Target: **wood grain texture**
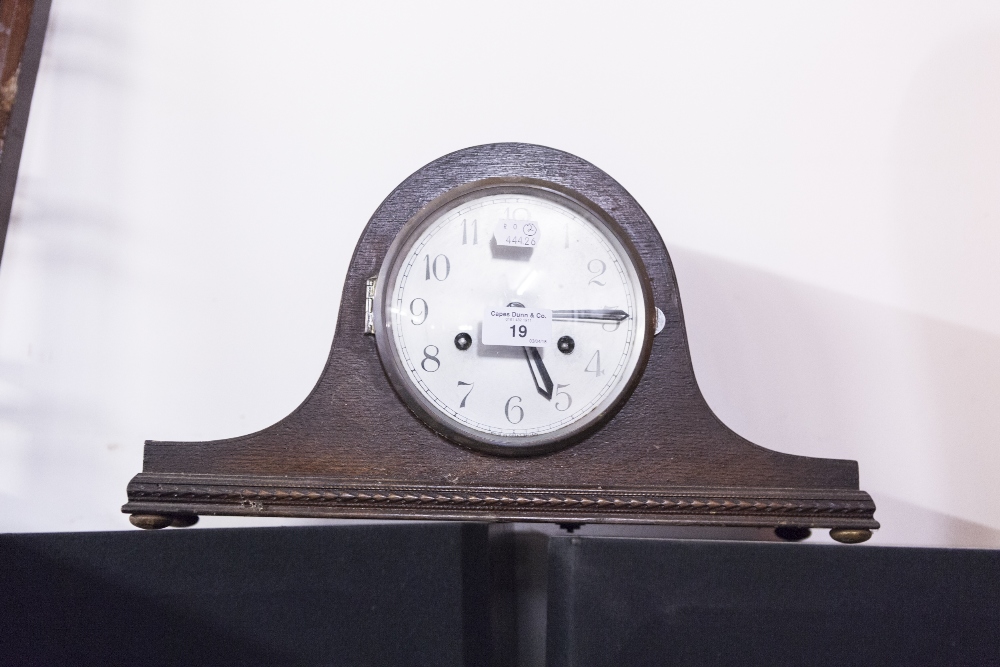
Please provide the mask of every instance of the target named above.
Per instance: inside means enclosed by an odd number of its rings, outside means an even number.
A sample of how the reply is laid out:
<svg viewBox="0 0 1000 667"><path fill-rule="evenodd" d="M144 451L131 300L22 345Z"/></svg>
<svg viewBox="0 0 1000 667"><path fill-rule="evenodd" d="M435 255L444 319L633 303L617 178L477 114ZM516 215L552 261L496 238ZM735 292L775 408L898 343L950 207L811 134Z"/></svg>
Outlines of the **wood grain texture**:
<svg viewBox="0 0 1000 667"><path fill-rule="evenodd" d="M330 356L313 391L289 417L257 433L227 440L193 443L147 441L142 473L131 482L125 512L251 513L268 511L287 516L342 516L613 521L714 524L797 525L841 527L878 527L869 495L858 490L857 462L795 456L767 450L733 433L713 414L700 393L692 368L675 274L661 237L639 204L611 177L580 158L548 148L523 144L495 144L464 149L441 158L414 173L386 198L366 226L350 263ZM422 207L457 186L497 177L541 179L575 192L605 210L619 225L645 264L655 305L666 315L666 326L653 340L648 364L631 398L603 427L567 449L537 456L510 458L478 453L449 442L417 420L393 390L382 367L373 337L364 334L365 279L378 273L389 246L401 227ZM396 489L396 496L450 494L465 498L462 502L376 501L350 499L276 502L279 490L336 494ZM766 505L776 497L791 505L783 510L728 511L725 498ZM504 492L531 500L486 507L468 498ZM225 494L192 492L192 488L229 489ZM549 503L548 497L576 499L581 503Z"/></svg>
<svg viewBox="0 0 1000 667"><path fill-rule="evenodd" d="M47 24L51 0L3 0L0 4L0 259L2 255L8 225L31 101Z"/></svg>

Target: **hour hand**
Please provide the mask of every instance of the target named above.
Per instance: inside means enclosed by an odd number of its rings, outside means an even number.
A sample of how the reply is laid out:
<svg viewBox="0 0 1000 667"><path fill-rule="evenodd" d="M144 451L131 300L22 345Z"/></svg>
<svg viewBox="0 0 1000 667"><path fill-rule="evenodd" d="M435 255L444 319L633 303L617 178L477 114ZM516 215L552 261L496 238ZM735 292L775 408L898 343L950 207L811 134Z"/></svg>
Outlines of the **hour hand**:
<svg viewBox="0 0 1000 667"><path fill-rule="evenodd" d="M619 322L629 318L628 312L618 309L582 309L580 310L552 310L552 320L559 320L608 321Z"/></svg>
<svg viewBox="0 0 1000 667"><path fill-rule="evenodd" d="M533 347L523 347L524 352L538 393L548 400L552 399L554 385L537 348Z"/></svg>
<svg viewBox="0 0 1000 667"><path fill-rule="evenodd" d="M522 347L529 366L530 371L538 393L548 400L552 399L554 385L537 348L533 347ZM519 302L510 302L507 307L513 307L524 308L523 304Z"/></svg>

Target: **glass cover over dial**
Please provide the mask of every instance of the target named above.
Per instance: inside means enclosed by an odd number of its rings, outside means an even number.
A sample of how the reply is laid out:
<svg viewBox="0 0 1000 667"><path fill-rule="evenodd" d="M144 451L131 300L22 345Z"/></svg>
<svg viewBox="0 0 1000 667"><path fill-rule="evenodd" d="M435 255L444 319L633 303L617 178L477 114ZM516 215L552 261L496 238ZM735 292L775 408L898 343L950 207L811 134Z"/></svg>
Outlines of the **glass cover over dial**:
<svg viewBox="0 0 1000 667"><path fill-rule="evenodd" d="M641 274L617 234L585 205L553 191L530 187L481 189L443 204L405 226L388 254L379 279L375 318L380 354L389 376L409 406L438 432L462 443L497 453L515 454L544 451L597 423L632 389L651 333Z"/></svg>

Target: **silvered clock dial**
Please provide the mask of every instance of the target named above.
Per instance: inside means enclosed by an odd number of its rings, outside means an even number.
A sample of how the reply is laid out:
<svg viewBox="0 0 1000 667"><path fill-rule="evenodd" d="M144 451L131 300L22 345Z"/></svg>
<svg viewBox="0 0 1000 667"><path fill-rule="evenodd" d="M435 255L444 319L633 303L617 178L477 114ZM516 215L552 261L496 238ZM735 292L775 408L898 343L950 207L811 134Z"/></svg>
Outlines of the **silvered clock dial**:
<svg viewBox="0 0 1000 667"><path fill-rule="evenodd" d="M646 274L614 223L592 204L542 185L490 183L461 188L434 201L409 221L390 249L378 277L375 304L375 328L381 360L396 389L410 408L436 431L454 441L489 452L514 455L546 451L565 444L602 422L629 393L644 365L654 324Z"/></svg>

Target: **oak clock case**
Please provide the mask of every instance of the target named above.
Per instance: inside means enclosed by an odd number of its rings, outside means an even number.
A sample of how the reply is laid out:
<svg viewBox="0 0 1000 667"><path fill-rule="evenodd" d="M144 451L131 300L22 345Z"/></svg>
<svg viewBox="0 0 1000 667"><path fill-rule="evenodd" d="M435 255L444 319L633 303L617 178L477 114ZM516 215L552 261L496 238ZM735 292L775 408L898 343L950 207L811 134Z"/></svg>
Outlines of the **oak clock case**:
<svg viewBox="0 0 1000 667"><path fill-rule="evenodd" d="M857 462L787 455L753 444L724 426L701 397L691 364L677 283L667 251L650 218L622 186L598 168L569 153L527 144L493 144L460 150L429 163L401 183L376 210L360 238L348 270L330 355L315 387L296 410L270 428L236 438L198 443L146 441L142 471L129 482L125 511L135 525L147 528L190 525L202 514L393 519L425 519L771 527L790 540L822 527L842 542L864 542L878 526L871 497L859 488ZM601 373L591 362L601 350Z"/></svg>
<svg viewBox="0 0 1000 667"><path fill-rule="evenodd" d="M531 455L567 446L610 417L635 386L649 353L655 319L648 279L637 256L613 220L592 204L553 189L550 183L531 183L516 179L495 179L458 188L431 203L404 226L389 250L377 280L372 326L385 371L400 397L421 420L447 439L483 452L507 456ZM493 319L496 341L484 335L489 319ZM547 337L535 340L536 324L543 325ZM550 321L535 320L536 312Z"/></svg>

